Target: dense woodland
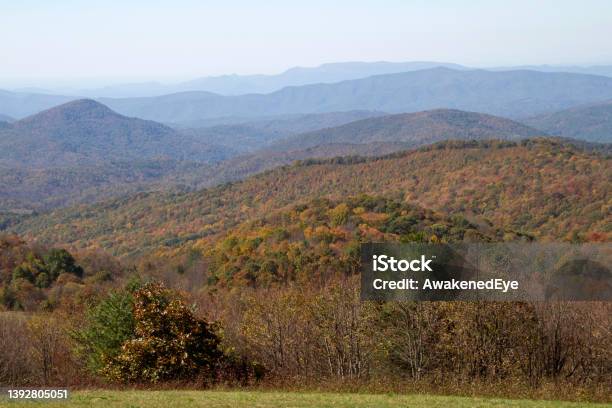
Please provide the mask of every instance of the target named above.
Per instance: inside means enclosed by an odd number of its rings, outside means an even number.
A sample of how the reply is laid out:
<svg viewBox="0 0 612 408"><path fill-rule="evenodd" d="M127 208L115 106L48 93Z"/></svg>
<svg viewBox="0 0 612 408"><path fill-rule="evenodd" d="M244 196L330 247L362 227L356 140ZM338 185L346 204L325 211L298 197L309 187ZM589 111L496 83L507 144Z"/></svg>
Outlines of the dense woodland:
<svg viewBox="0 0 612 408"><path fill-rule="evenodd" d="M448 142L376 158L352 157L307 160L262 173L244 181L190 193L144 193L91 206L81 206L33 216L26 215L9 225L22 236L6 234L0 239L2 323L0 327L0 382L14 384L113 385L178 383L198 387L217 384L391 390L429 389L441 392L457 392L472 386L498 394L598 400L609 400L612 354L609 302L552 303L440 302L360 302L358 280L359 243L372 241L427 242L477 242L555 240L577 242L610 241L610 158L599 153L588 153L558 141L541 139L516 142ZM15 336L23 339L16 353Z"/></svg>
<svg viewBox="0 0 612 408"><path fill-rule="evenodd" d="M357 243L377 239L409 241L488 241L500 238L527 241L530 237L479 227L458 216L449 217L392 199L362 195L342 201L316 200L238 226L210 245L192 249L183 261L171 267L159 261L129 266L101 253L82 251L72 256L66 251L30 245L14 236L2 238L3 307L14 312L1 314L0 347L0 381L13 384L57 384L77 386L96 384L161 384L165 381L199 387L215 384L332 387L368 387L374 390L409 390L415 388L452 392L478 383L481 390L502 383L496 394L598 399L608 399L610 372L610 305L606 303L554 303L394 302L385 304L359 301ZM184 353L190 358L179 364L175 357ZM22 338L17 353L14 337ZM174 291L154 282L164 281Z"/></svg>
<svg viewBox="0 0 612 408"><path fill-rule="evenodd" d="M610 232L610 158L596 153L586 153L561 143L544 139L524 142L449 142L381 158L348 158L324 160L308 160L262 173L244 181L185 194L144 193L105 202L99 205L74 207L27 218L10 228L28 239L34 237L44 243L62 242L78 249L101 249L116 255L161 254L197 244L198 240L219 234L245 220L258 219L272 210L306 202L316 197L341 198L363 193L395 197L425 208L452 214L458 213L480 225L490 225L547 240L581 241L608 240Z"/></svg>

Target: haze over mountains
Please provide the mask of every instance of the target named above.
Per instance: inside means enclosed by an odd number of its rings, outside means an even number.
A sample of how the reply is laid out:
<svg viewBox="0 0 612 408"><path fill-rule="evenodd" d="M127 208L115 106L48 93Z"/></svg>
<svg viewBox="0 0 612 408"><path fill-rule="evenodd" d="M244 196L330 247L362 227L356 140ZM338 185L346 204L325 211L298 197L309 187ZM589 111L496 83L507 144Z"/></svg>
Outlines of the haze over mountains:
<svg viewBox="0 0 612 408"><path fill-rule="evenodd" d="M371 110L391 113L412 112L444 107L492 114L509 117L523 117L563 109L583 103L605 100L612 97L612 78L586 75L559 73L543 73L528 71L460 71L443 68L376 76L330 84L321 84L291 87L269 94L252 94L237 96L224 96L203 92L189 92L149 98L101 99L103 103L123 114L163 122L186 122L226 116L253 117L265 115L275 115L355 110Z"/></svg>
<svg viewBox="0 0 612 408"><path fill-rule="evenodd" d="M26 93L12 92L0 90L0 114L8 116L17 119L23 118L27 116L61 104L76 99L75 97L48 94Z"/></svg>
<svg viewBox="0 0 612 408"><path fill-rule="evenodd" d="M325 64L315 67L294 67L276 75L224 75L199 78L173 85L163 85L159 83L141 83L121 85L80 91L76 91L77 94L93 97L120 97L159 96L165 94L193 91L205 91L225 95L237 95L253 93L270 93L289 86L299 86L318 83L329 83L362 78L370 76L412 71L437 67L444 67L456 69L467 69L458 64L439 62L420 61L416 62L384 62L350 62Z"/></svg>
<svg viewBox="0 0 612 408"><path fill-rule="evenodd" d="M605 76L612 77L612 65L598 65L588 66L566 65L522 65L518 66L511 66L487 68L487 69L495 71L522 70L529 70L543 72L561 72L594 75Z"/></svg>
<svg viewBox="0 0 612 408"><path fill-rule="evenodd" d="M273 119L262 119L244 122L240 119L226 120L231 123L235 121L235 124L223 124L199 128L192 128L180 129L183 133L192 135L205 142L230 148L243 153L261 149L280 139L310 131L338 126L358 120L386 115L382 112L364 111L348 111L346 112L332 112L313 114L279 116Z"/></svg>
<svg viewBox="0 0 612 408"><path fill-rule="evenodd" d="M75 100L10 123L21 112L73 98L64 96L0 93L0 106L10 106L7 122L0 119L0 211L38 211L78 203L87 203L141 191L182 191L210 187L300 160L353 156L378 156L446 140L515 140L549 135L575 138L582 142L566 141L582 148L610 152L609 145L588 144L588 142L610 142L610 102L612 98L612 78L584 74L471 70L458 66L429 68L429 63L393 64L332 64L314 69L290 70L279 81L309 81L320 75L330 80L395 70L409 70L332 83L288 87L272 93L224 96L207 92L188 92L152 97ZM269 76L260 80L274 83Z"/></svg>
<svg viewBox="0 0 612 408"><path fill-rule="evenodd" d="M460 70L476 69L475 68L453 63L426 61L404 62L348 62L323 64L315 67L293 67L279 74L265 75L226 75L203 77L173 84L163 84L159 82L138 82L79 89L64 87L45 89L32 87L15 90L26 93L34 93L59 94L93 98L104 97L116 98L158 96L166 94L193 91L205 91L225 95L238 95L252 93L272 93L285 87L321 83L330 83L363 78L370 76L404 72L441 67ZM612 65L582 66L556 65L523 65L483 68L492 71L525 70L544 72L561 72L608 76L612 77Z"/></svg>
<svg viewBox="0 0 612 408"><path fill-rule="evenodd" d="M551 135L572 137L593 142L606 143L612 143L612 100L605 102L580 106L557 112L537 116L525 119L524 122L545 131Z"/></svg>
<svg viewBox="0 0 612 408"><path fill-rule="evenodd" d="M436 68L371 76L331 83L322 83L287 87L268 94L248 94L228 96L202 91L182 92L153 97L115 98L102 98L98 100L121 114L129 116L186 126L202 126L215 123L224 118L246 120L277 116L358 110L379 111L391 113L411 112L441 108L450 108L487 113L514 118L532 116L572 107L581 104L599 102L612 98L612 77L564 73L546 73L522 70L506 71L494 71ZM75 98L70 96L57 96L41 94L26 94L3 91L0 95L0 112L18 119Z"/></svg>
<svg viewBox="0 0 612 408"><path fill-rule="evenodd" d="M482 140L499 139L514 140L546 135L545 133L511 120L484 114L445 109L406 114L384 115L379 112L357 111L304 115L257 121L238 125L226 125L200 129L173 129L157 122L125 117L93 100L79 100L56 107L17 122L0 131L0 211L42 210L77 203L87 203L139 191L162 190L192 190L238 180L253 174L299 160L345 156L378 156L446 140ZM309 132L299 133L303 129L317 129Z"/></svg>

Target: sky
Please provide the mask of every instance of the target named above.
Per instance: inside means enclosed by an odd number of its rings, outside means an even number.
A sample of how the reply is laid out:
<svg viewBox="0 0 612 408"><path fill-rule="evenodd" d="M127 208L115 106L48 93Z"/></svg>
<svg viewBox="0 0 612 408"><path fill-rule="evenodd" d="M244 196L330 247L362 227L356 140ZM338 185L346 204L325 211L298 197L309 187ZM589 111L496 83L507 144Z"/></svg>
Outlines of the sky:
<svg viewBox="0 0 612 408"><path fill-rule="evenodd" d="M566 64L589 65L612 64L612 0L507 0L398 0L350 1L232 0L214 1L172 0L88 0L0 0L0 83L42 84L46 82L173 81L211 75L232 74L277 73L294 66L315 66L323 63L349 61L432 61L451 62L480 67L535 64Z"/></svg>

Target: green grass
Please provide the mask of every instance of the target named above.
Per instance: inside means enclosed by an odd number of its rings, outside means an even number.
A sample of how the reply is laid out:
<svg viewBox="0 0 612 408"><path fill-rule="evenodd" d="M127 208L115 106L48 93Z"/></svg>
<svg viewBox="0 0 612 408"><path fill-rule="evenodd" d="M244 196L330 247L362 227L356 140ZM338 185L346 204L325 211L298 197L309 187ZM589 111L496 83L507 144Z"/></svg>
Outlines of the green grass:
<svg viewBox="0 0 612 408"><path fill-rule="evenodd" d="M105 391L79 391L72 394L68 402L38 403L0 403L1 406L21 407L26 406L74 407L145 408L201 407L212 408L256 408L283 407L300 408L304 407L357 408L363 407L390 408L400 407L404 408L417 407L434 408L461 407L516 407L535 408L560 407L564 408L575 407L602 407L611 405L574 402L520 400L421 395L330 393L300 392L225 391Z"/></svg>

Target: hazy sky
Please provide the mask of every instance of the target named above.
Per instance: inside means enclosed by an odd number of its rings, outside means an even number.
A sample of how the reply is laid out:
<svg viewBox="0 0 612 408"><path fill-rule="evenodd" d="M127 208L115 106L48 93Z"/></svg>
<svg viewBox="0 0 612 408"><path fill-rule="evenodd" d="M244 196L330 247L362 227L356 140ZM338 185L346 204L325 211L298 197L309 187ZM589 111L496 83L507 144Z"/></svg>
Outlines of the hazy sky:
<svg viewBox="0 0 612 408"><path fill-rule="evenodd" d="M413 0L333 1L221 0L217 1L107 0L103 1L51 0L0 0L0 83L21 79L46 79L111 78L125 80L174 79L230 73L276 73L293 66L314 66L325 62L386 60L391 61L431 60L453 62L476 66L535 64L612 64L612 0L454 0Z"/></svg>

